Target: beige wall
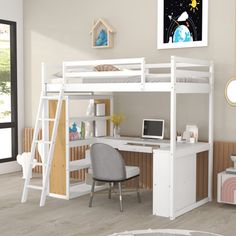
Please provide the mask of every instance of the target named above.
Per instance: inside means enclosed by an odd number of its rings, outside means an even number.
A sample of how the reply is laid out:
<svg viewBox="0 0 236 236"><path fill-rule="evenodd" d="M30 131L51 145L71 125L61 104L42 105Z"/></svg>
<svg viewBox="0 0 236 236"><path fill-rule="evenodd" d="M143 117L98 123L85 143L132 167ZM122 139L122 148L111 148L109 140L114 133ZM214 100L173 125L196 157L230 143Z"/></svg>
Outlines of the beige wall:
<svg viewBox="0 0 236 236"><path fill-rule="evenodd" d="M26 126L33 126L40 92L40 62L59 63L64 60L83 59L117 58L132 57L146 57L147 62L166 62L171 55L211 59L215 61L216 68L215 91L215 140L236 140L236 109L228 106L224 98L224 87L226 82L234 73L234 43L235 39L234 30L234 16L235 0L210 0L209 21L209 46L204 48L161 50L156 50L157 14L157 0L152 0L70 0L24 0L25 42L25 86ZM150 117L164 118L169 122L169 106L170 102L168 94L131 94L123 93L115 95L115 110L124 113L126 118L121 130L125 134L140 134L142 117ZM185 96L181 95L178 99L178 129L184 129L185 124L197 124L200 129L200 138L207 138L207 123L206 123L208 107L207 102L207 97L202 95L198 96L194 95ZM106 19L113 25L117 32L115 39L115 45L113 49L92 49L89 34L93 20L101 17Z"/></svg>

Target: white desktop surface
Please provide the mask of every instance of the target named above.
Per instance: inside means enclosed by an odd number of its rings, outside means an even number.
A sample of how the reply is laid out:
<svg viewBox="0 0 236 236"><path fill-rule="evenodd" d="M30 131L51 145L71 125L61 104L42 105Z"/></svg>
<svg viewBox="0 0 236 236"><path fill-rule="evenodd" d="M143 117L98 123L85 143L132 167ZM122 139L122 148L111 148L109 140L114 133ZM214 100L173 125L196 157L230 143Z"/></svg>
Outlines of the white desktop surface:
<svg viewBox="0 0 236 236"><path fill-rule="evenodd" d="M95 141L100 142L108 144L120 150L126 151L137 152L150 153L157 152L155 153L166 152L170 152L170 140L150 139L146 139L135 137L123 137L115 138L111 136L108 136L104 137L100 137ZM208 144L210 143L201 142L193 143L195 144L183 142L179 143L177 141L176 146L176 157L180 157L181 156L190 154L197 153L209 150L210 145Z"/></svg>
<svg viewBox="0 0 236 236"><path fill-rule="evenodd" d="M147 153L153 153L153 150L156 149L162 148L167 149L165 148L170 149L170 144L168 140L161 140L149 139L145 139L134 137L123 137L115 138L111 136L106 136L108 137L101 137L97 139L97 142L100 142L108 144L122 151L140 152Z"/></svg>
<svg viewBox="0 0 236 236"><path fill-rule="evenodd" d="M127 141L135 142L139 142L152 143L150 144L155 143L156 145L156 143L160 144L158 143L163 144L168 144L170 143L169 140L154 139L142 138L136 137L132 137L122 136L118 138L116 138L112 136L107 136L102 138L109 139L113 139Z"/></svg>

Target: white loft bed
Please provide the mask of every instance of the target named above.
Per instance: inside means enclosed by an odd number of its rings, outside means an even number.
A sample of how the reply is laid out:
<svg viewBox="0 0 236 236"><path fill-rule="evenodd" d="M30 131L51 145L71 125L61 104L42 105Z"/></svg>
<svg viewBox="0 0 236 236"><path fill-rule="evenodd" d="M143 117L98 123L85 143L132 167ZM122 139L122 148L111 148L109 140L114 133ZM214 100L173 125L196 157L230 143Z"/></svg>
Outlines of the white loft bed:
<svg viewBox="0 0 236 236"><path fill-rule="evenodd" d="M144 58L105 60L83 61L69 61L63 62L63 65L50 67L44 64L42 66L42 73L43 91L45 95L52 93L58 93L63 85L65 94L75 94L82 95L86 93L113 92L170 92L171 100L170 106L171 110L170 135L170 144L167 148L170 154L169 171L170 169L169 201L169 211L168 215L171 219L207 202L212 200L212 178L213 156L213 100L214 78L214 65L211 61L191 59L172 56L169 63L161 64L146 64ZM209 94L209 132L208 143L204 144L200 147L188 147L187 151L190 155L192 149L195 154L201 151L209 151L208 160L208 197L199 202L197 202L183 210L177 212L174 205L176 201L174 198L175 190L175 167L177 158L184 153L183 147L177 149L176 138L176 95L180 93L191 94ZM118 71L94 71L94 67L99 65L112 65L120 69Z"/></svg>

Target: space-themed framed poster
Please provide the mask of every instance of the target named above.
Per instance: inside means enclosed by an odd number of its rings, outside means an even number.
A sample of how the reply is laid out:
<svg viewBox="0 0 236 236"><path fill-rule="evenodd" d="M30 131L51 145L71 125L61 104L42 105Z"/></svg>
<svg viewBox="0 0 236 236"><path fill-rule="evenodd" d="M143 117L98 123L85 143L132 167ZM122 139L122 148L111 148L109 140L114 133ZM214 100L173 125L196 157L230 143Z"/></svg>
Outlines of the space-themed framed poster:
<svg viewBox="0 0 236 236"><path fill-rule="evenodd" d="M158 0L158 22L157 27L158 37L157 35L158 40L157 45L159 49L183 48L192 47L203 47L208 45L208 0Z"/></svg>

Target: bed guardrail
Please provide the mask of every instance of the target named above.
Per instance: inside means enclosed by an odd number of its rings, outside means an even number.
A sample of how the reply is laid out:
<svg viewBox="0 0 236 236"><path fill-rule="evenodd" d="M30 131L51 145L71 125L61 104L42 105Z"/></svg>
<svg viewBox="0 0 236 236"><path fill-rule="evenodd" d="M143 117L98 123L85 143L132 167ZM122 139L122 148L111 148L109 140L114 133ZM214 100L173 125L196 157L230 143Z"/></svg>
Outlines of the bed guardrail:
<svg viewBox="0 0 236 236"><path fill-rule="evenodd" d="M85 90L85 86L88 86L88 89L95 88L99 84L100 91L102 84L106 84L107 88L111 89L118 84L128 83L127 84L132 92L132 86L136 86L134 90L140 90L151 89L151 82L155 83L162 82L159 86L163 86L164 91L164 83L168 91L168 83L171 83L171 89L176 83L180 85L184 83L186 88L186 83L199 83L210 84L211 72L211 68L212 64L211 61L180 57L172 56L170 63L150 64L145 64L145 58L132 58L122 59L100 60L65 61L61 66L52 67L55 71L50 77L49 66L45 66L43 70L42 70L45 75L48 71L48 74L44 76L44 84L51 83L69 83L83 84L83 90ZM96 70L98 66L101 69ZM105 65L105 69L101 68ZM58 79L57 81L52 79Z"/></svg>
<svg viewBox="0 0 236 236"><path fill-rule="evenodd" d="M179 79L183 79L188 78L194 83L196 79L204 81L205 84L207 80L208 85L210 83L210 79L212 75L211 73L211 69L212 63L211 61L195 59L189 58L172 56L171 59L171 76L172 74L171 81L172 83L181 82L179 83L184 82L184 80L182 81Z"/></svg>

